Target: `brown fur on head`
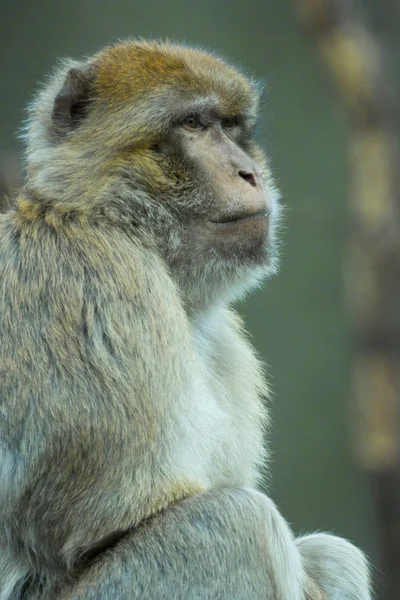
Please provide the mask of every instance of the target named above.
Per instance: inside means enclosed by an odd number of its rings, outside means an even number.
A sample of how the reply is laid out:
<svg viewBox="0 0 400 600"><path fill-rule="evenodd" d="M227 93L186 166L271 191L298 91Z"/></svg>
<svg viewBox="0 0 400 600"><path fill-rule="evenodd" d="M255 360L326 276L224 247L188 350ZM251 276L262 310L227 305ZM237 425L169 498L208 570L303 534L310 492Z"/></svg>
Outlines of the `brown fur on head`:
<svg viewBox="0 0 400 600"><path fill-rule="evenodd" d="M217 102L227 114L246 112L252 125L256 117L258 100L257 86L221 60L205 52L169 44L129 41L107 48L85 62L65 60L30 107L30 117L26 128L27 154L27 165L44 169L51 157L50 152L40 160L40 151L47 149L52 151L62 142L68 147L70 160L85 149L87 160L93 157L93 164L102 162L101 150L114 158L114 151L130 150L132 163L138 152L138 164L143 160L143 153L159 140L173 120L178 117L189 101L200 104ZM65 103L68 98L76 112L68 122Z"/></svg>
<svg viewBox="0 0 400 600"><path fill-rule="evenodd" d="M256 85L222 60L206 52L167 43L128 41L107 48L84 62L65 61L31 106L26 135L27 144L28 200L20 207L28 215L51 211L63 218L79 213L88 218L104 218L131 230L159 248L184 289L189 288L194 277L198 289L217 287L219 292L228 290L234 284L256 278L273 264L274 221L276 210L275 194L263 153L250 137L257 116L258 94ZM177 152L159 151L174 125L186 116L198 111L207 111L222 120L237 119L241 132L234 141L251 160L258 162L264 171L263 180L269 191L270 217L267 261L263 242L249 243L253 233L238 236L232 246L232 236L223 236L219 242L221 252L215 252L214 242L206 241L203 232L192 228L194 217L211 215L220 201L219 194L228 189L221 204L239 208L247 203L226 186L215 158L213 174L200 175L189 158Z"/></svg>

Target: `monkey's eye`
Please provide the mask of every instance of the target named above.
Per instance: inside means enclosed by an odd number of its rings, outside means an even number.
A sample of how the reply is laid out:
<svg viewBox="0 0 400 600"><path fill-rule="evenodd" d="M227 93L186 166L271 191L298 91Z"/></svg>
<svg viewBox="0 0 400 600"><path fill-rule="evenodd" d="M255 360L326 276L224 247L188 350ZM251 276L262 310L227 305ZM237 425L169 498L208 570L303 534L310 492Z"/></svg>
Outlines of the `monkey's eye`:
<svg viewBox="0 0 400 600"><path fill-rule="evenodd" d="M203 129L205 127L204 126L201 122L198 116L194 115L189 115L189 116L185 118L183 122L183 126L187 129L192 131L197 130Z"/></svg>
<svg viewBox="0 0 400 600"><path fill-rule="evenodd" d="M235 116L231 116L233 117L226 117L222 119L222 127L226 129L231 129L240 125L239 117Z"/></svg>

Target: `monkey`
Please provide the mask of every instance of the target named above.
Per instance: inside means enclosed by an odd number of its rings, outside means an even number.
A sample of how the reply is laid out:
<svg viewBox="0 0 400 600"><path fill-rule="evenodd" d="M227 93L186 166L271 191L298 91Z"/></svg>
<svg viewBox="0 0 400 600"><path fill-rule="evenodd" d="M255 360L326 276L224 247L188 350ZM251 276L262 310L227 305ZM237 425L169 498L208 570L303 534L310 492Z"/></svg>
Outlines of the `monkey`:
<svg viewBox="0 0 400 600"><path fill-rule="evenodd" d="M0 217L0 600L188 600L370 600L369 568L364 554L348 541L322 532L296 538L272 500L259 488L269 462L263 436L268 426L265 373L231 304L278 270L279 197L266 155L254 138L261 95L259 84L211 52L166 42L129 39L107 47L86 60L64 60L31 103L24 135L26 143L26 180L12 207Z"/></svg>

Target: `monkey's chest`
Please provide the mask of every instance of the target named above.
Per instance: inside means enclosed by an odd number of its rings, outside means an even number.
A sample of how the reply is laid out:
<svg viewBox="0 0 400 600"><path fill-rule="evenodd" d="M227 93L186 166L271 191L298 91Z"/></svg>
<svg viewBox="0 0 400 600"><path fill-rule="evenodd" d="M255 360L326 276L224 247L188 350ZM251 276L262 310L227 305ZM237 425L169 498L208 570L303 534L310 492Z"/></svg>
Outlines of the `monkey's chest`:
<svg viewBox="0 0 400 600"><path fill-rule="evenodd" d="M198 358L201 381L199 387L200 393L198 411L204 413L205 408L215 416L209 439L210 449L209 475L212 485L253 485L258 478L261 467L265 459L265 451L263 443L263 428L264 412L257 384L257 377L254 371L254 361L248 359L247 355L232 345L232 340L219 339L218 346L208 343L206 352L204 344L199 346Z"/></svg>

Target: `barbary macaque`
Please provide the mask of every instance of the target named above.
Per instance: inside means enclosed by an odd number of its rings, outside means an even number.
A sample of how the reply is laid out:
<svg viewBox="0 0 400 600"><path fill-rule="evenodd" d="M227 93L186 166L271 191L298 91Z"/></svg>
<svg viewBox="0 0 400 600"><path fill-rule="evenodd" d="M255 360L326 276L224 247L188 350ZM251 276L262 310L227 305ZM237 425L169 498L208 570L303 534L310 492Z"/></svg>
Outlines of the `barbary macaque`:
<svg viewBox="0 0 400 600"><path fill-rule="evenodd" d="M32 103L26 131L26 182L11 209L0 220L0 600L370 600L368 568L363 554L347 541L324 533L296 539L273 502L258 489L266 458L262 437L267 420L263 399L268 393L262 369L231 303L276 270L276 225L279 212L278 197L264 153L252 137L260 100L258 85L211 53L171 44L128 40L106 48L85 61L65 61Z"/></svg>

